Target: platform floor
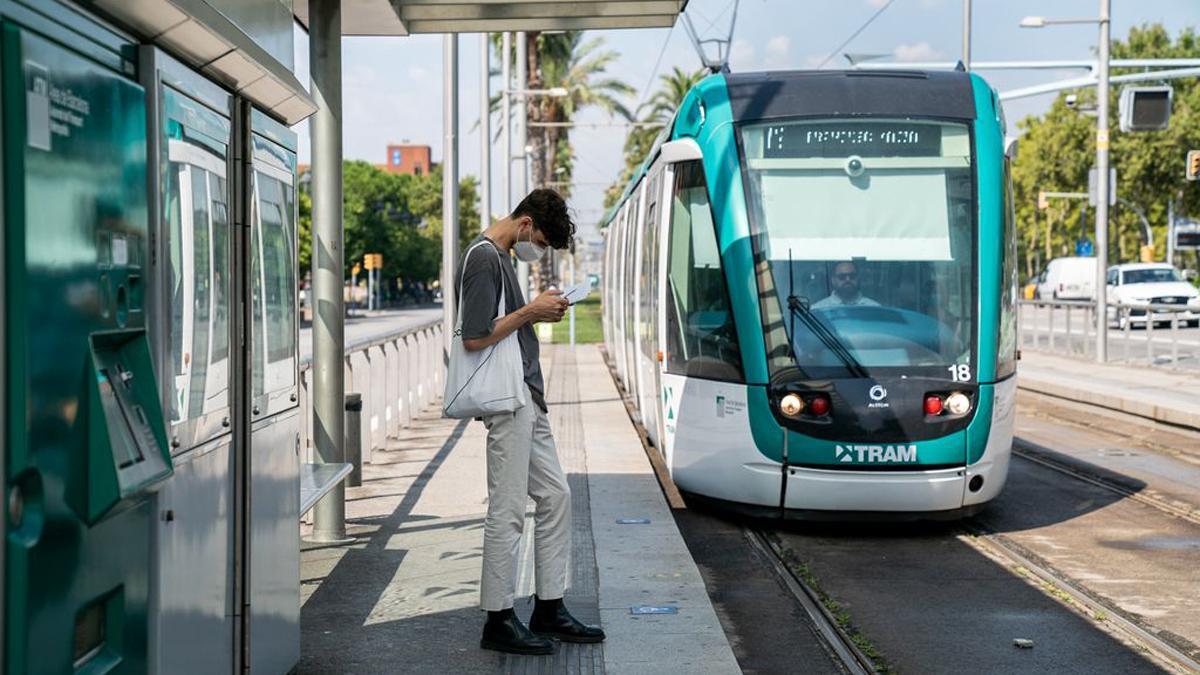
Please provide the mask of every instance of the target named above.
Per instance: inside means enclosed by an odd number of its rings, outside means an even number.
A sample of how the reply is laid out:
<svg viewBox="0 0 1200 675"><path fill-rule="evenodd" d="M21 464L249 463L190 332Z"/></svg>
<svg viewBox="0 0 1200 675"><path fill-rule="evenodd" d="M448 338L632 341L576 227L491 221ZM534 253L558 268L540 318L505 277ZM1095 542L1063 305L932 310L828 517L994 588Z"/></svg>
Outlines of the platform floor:
<svg viewBox="0 0 1200 675"><path fill-rule="evenodd" d="M593 346L543 346L543 365L547 375L547 398L560 456L572 490L573 536L569 606L584 621L602 623L609 640L597 646L561 645L553 657L509 657L478 648L484 614L478 608L478 590L486 496L484 430L482 423L441 419L439 409L428 410L385 449L375 450L372 463L364 466L362 487L347 489L347 523L355 543L334 548L305 544L302 556L302 673L650 673L740 673L696 566L681 537L599 351ZM518 594L527 598L532 592L532 560L528 555L532 520L522 547ZM674 614L635 615L634 607L670 607ZM516 606L525 619L530 609L527 599ZM645 524L618 524L623 519L650 520Z"/></svg>

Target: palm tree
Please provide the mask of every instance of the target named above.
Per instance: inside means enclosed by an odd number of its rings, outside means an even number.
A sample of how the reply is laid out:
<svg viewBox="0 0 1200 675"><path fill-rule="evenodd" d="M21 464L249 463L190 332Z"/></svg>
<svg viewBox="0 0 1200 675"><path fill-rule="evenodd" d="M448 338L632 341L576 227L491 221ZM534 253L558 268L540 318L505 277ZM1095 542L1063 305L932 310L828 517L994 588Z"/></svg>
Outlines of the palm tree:
<svg viewBox="0 0 1200 675"><path fill-rule="evenodd" d="M628 182L644 160L657 138L672 121L678 107L691 89L707 75L707 71L702 69L689 73L675 65L671 73L660 75L660 86L649 99L638 108L640 125L632 128L628 133L624 147L625 157L625 168L621 176L606 192L605 206L609 207L616 203Z"/></svg>

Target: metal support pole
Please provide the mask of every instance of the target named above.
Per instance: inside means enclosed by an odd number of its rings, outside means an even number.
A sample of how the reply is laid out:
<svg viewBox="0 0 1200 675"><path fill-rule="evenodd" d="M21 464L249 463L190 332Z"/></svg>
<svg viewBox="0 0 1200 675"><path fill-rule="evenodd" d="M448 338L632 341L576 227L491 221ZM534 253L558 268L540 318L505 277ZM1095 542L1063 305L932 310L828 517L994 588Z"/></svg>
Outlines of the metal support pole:
<svg viewBox="0 0 1200 675"><path fill-rule="evenodd" d="M446 325L454 326L456 265L458 253L458 238L459 224L458 199L458 35L448 34L443 37L443 131L444 135L443 158L443 207L442 211L443 233L442 290L443 320ZM451 332L447 331L443 346L445 356L441 362L448 358Z"/></svg>
<svg viewBox="0 0 1200 675"><path fill-rule="evenodd" d="M569 309L569 344L573 347L575 344L575 304L572 304ZM574 251L568 251L569 280L568 284L573 287L576 282L575 267L575 258Z"/></svg>
<svg viewBox="0 0 1200 675"><path fill-rule="evenodd" d="M1100 363L1107 362L1107 316L1106 309L1107 299L1106 276L1108 240L1109 194L1109 100L1110 12L1111 0L1100 0L1099 62L1096 148L1097 152L1096 165L1098 173L1097 180L1096 238L1095 251L1097 261L1095 287L1097 311L1096 360Z"/></svg>
<svg viewBox="0 0 1200 675"><path fill-rule="evenodd" d="M350 392L345 395L345 435L346 461L352 464L353 468L346 480L347 486L358 487L362 485L362 426L361 422L363 407L363 402L361 393Z"/></svg>
<svg viewBox="0 0 1200 675"><path fill-rule="evenodd" d="M1166 256L1166 263L1174 265L1175 243L1175 224L1174 199L1173 197L1168 200L1167 219L1167 233Z"/></svg>
<svg viewBox="0 0 1200 675"><path fill-rule="evenodd" d="M962 62L966 70L969 71L971 67L971 34L972 12L972 0L963 0L963 19L962 52Z"/></svg>
<svg viewBox="0 0 1200 675"><path fill-rule="evenodd" d="M486 229L491 221L491 142L490 109L490 51L489 34L485 32L480 35L480 61L481 71L480 104L481 108L480 119L481 147L480 183L480 229Z"/></svg>
<svg viewBox="0 0 1200 675"><path fill-rule="evenodd" d="M527 89L528 62L527 43L527 36L525 32L517 32L515 53L516 69L516 101L517 109L515 138L514 142L516 153L513 170L517 175L516 188L518 202L525 197L529 190L528 182L527 131L528 121L527 98L524 93ZM529 300L529 263L517 262L517 275L523 298Z"/></svg>
<svg viewBox="0 0 1200 675"><path fill-rule="evenodd" d="M344 303L343 218L342 167L341 0L310 0L310 57L311 91L318 108L311 121L313 270L313 440L317 459L328 464L344 462ZM344 484L340 483L315 505L312 540L325 543L346 542Z"/></svg>
<svg viewBox="0 0 1200 675"><path fill-rule="evenodd" d="M504 32L502 36L501 61L501 119L502 127L501 131L503 155L504 159L501 163L504 189L501 200L501 210L504 217L512 213L512 151L511 88L512 36L510 32Z"/></svg>

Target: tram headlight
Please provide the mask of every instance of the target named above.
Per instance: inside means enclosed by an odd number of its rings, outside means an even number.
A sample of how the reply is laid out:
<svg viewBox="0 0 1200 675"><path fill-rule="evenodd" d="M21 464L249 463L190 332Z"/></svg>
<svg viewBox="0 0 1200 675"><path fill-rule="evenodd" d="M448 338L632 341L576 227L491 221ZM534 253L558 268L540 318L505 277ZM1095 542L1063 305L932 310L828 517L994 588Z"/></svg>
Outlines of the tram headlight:
<svg viewBox="0 0 1200 675"><path fill-rule="evenodd" d="M846 159L844 169L847 175L853 178L861 176L865 172L865 167L862 158L856 155L852 155Z"/></svg>
<svg viewBox="0 0 1200 675"><path fill-rule="evenodd" d="M786 416L791 417L798 417L804 409L805 405L803 399L795 393L789 393L782 397L779 404L781 412Z"/></svg>
<svg viewBox="0 0 1200 675"><path fill-rule="evenodd" d="M961 415L966 413L970 410L971 404L969 397L961 392L955 392L946 397L945 404L947 411L954 415Z"/></svg>

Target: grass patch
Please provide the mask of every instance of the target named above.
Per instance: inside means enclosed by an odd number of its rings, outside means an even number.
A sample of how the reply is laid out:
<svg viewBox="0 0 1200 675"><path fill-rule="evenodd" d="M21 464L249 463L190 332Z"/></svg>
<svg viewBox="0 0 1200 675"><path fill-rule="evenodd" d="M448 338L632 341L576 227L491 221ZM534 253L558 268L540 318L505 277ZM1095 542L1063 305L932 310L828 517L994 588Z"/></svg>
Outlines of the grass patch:
<svg viewBox="0 0 1200 675"><path fill-rule="evenodd" d="M603 341L601 302L598 295L594 294L575 305L575 335L577 344L598 343ZM569 325L569 314L560 322L553 324L552 337L552 343L568 343L570 330Z"/></svg>

